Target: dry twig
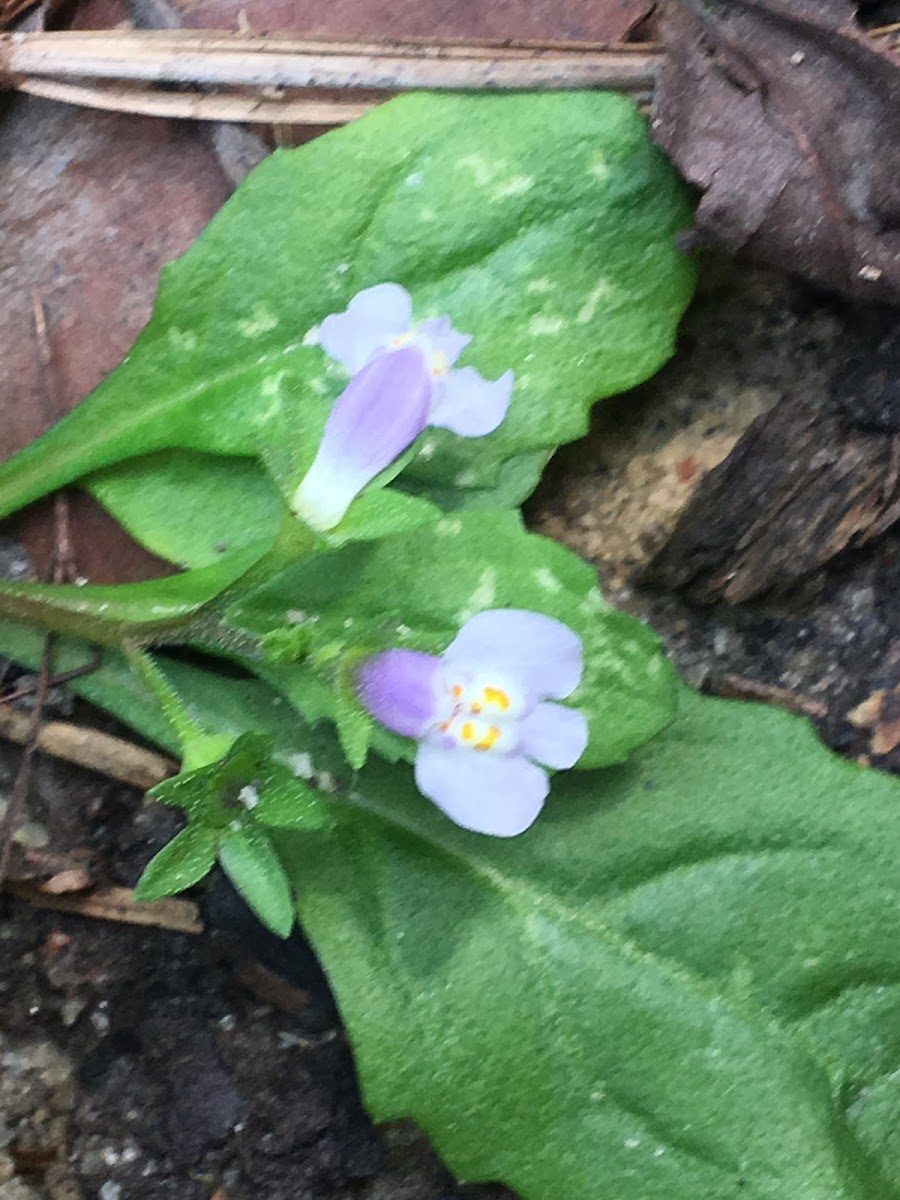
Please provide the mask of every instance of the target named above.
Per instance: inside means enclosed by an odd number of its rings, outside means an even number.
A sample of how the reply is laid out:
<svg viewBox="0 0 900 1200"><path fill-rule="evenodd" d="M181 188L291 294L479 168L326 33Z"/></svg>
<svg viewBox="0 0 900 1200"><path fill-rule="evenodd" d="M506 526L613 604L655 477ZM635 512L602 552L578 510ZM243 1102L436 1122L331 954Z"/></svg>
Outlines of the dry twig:
<svg viewBox="0 0 900 1200"><path fill-rule="evenodd" d="M59 32L0 35L0 83L47 98L112 110L175 117L288 124L334 124L354 119L376 102L357 93L365 88L390 93L409 88L470 90L611 88L627 92L643 103L651 98L660 51L649 45L602 46L562 42L509 44L404 42L362 43L224 34L216 31L135 31ZM303 95L304 89L344 88L350 95L335 100Z"/></svg>
<svg viewBox="0 0 900 1200"><path fill-rule="evenodd" d="M178 769L175 763L163 755L104 732L67 722L48 722L40 728L36 747L43 752L143 790L151 788ZM0 737L19 744L26 742L31 716L9 706L0 705Z"/></svg>
<svg viewBox="0 0 900 1200"><path fill-rule="evenodd" d="M828 713L827 706L822 702L807 696L782 687L734 674L724 674L718 682L716 694L725 698L760 701L803 715L820 718L826 717Z"/></svg>
<svg viewBox="0 0 900 1200"><path fill-rule="evenodd" d="M26 801L32 760L38 746L43 710L49 688L49 682L52 659L52 636L47 635L38 678L34 709L28 718L23 743L23 752L6 808L0 823L0 888L2 888L8 869L14 835Z"/></svg>
<svg viewBox="0 0 900 1200"><path fill-rule="evenodd" d="M188 900L171 897L150 901L135 901L132 889L110 886L85 893L48 894L38 885L25 882L9 882L6 886L10 893L38 907L89 917L144 926L151 926L189 934L201 933L203 929L197 905Z"/></svg>

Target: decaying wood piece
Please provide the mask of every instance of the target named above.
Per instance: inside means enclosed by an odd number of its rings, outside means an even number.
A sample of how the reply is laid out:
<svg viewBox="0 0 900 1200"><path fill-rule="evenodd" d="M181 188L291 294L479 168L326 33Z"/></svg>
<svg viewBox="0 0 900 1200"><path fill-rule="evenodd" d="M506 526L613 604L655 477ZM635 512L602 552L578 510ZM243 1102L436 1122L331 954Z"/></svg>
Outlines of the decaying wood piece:
<svg viewBox="0 0 900 1200"><path fill-rule="evenodd" d="M467 44L417 41L370 43L233 35L215 31L135 30L86 32L74 31L0 35L0 84L52 99L118 111L199 119L273 123L338 124L355 118L377 103L365 90L391 93L409 88L499 90L514 89L547 90L602 87L625 91L642 103L650 100L660 55L655 47L643 45L609 47L575 43ZM315 95L315 89L335 88L348 92L336 98Z"/></svg>
<svg viewBox="0 0 900 1200"><path fill-rule="evenodd" d="M833 415L787 399L751 424L728 457L701 481L666 545L656 555L644 573L646 582L684 593L691 601L704 604L722 600L735 604L769 593L785 592L843 550L864 544L900 518L900 441L897 434L852 428Z"/></svg>

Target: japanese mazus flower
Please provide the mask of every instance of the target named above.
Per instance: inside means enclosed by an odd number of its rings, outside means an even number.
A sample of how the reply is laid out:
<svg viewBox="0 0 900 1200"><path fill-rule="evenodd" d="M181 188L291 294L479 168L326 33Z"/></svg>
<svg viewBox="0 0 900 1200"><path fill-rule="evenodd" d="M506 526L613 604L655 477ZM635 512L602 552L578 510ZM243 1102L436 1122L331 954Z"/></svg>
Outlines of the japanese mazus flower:
<svg viewBox="0 0 900 1200"><path fill-rule="evenodd" d="M554 702L570 696L580 681L583 669L581 639L570 627L547 615L516 609L486 610L470 618L441 656L400 648L383 650L363 661L355 678L363 706L385 727L419 741L415 764L415 779L419 790L460 826L476 832L509 838L523 832L536 820L550 788L547 770L573 767L588 743L588 725L582 711Z"/></svg>
<svg viewBox="0 0 900 1200"><path fill-rule="evenodd" d="M327 316L312 337L353 376L331 410L315 460L293 497L292 510L316 530L333 529L361 489L405 451L427 426L442 427L464 437L481 437L496 429L506 415L515 379L511 369L494 381L485 380L475 368L452 366L472 338L456 331L448 317L430 318L413 325L411 296L400 284L383 283L357 293L344 312Z"/></svg>

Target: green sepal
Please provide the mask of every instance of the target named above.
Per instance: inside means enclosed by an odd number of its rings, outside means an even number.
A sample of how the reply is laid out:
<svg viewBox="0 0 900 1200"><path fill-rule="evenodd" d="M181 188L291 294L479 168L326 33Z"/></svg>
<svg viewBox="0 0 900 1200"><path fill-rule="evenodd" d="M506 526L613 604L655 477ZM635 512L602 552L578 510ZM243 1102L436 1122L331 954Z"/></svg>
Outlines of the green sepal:
<svg viewBox="0 0 900 1200"><path fill-rule="evenodd" d="M214 830L192 823L182 830L155 855L145 869L135 888L135 900L148 901L180 892L196 884L210 871L216 860L217 839Z"/></svg>
<svg viewBox="0 0 900 1200"><path fill-rule="evenodd" d="M296 919L291 887L284 869L267 835L257 826L247 822L235 821L221 832L218 849L218 858L224 872L262 922L280 937L287 938Z"/></svg>

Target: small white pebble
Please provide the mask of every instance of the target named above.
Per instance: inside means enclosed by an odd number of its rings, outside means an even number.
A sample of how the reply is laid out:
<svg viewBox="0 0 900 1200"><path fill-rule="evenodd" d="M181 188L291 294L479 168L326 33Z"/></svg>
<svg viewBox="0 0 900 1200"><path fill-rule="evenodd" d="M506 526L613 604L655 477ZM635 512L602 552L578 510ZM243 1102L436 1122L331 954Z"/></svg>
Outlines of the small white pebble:
<svg viewBox="0 0 900 1200"><path fill-rule="evenodd" d="M801 65L805 60L805 52L801 50L797 50L791 54L789 62L794 65Z"/></svg>
<svg viewBox="0 0 900 1200"><path fill-rule="evenodd" d="M624 1144L626 1148L631 1149L637 1148L640 1144L640 1139L632 1137L625 1140Z"/></svg>
<svg viewBox="0 0 900 1200"><path fill-rule="evenodd" d="M865 265L858 272L859 277L868 282L876 282L882 277L883 271L879 268L869 265Z"/></svg>

